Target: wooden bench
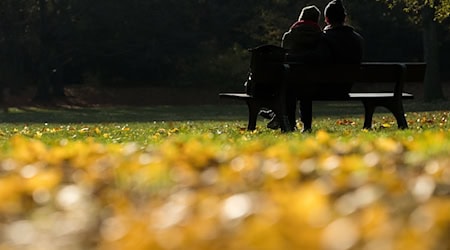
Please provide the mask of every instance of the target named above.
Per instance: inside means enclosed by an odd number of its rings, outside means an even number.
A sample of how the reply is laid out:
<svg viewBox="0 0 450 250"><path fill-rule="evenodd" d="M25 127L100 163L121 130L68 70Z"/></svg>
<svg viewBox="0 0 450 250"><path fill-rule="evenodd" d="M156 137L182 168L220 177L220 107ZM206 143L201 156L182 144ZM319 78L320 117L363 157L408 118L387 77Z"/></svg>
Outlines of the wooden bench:
<svg viewBox="0 0 450 250"><path fill-rule="evenodd" d="M350 93L345 96L334 96L331 94L312 96L312 101L360 101L363 103L365 112L363 128L368 129L372 128L372 118L376 107L385 107L395 116L399 129L406 129L408 126L405 116L403 106L403 99L414 99L413 94L404 92L403 87L406 82L422 82L424 77L426 65L425 63L383 63L367 62L360 65L301 65L297 63L284 62L285 74L279 83L274 83L280 90L279 94L269 95L264 95L248 93L219 93L220 98L230 98L245 101L247 105L249 114L248 119L248 130L255 130L259 111L264 108L272 109L280 119L281 125L281 130L284 132L291 130L286 112L285 103L287 84L310 84L333 83L338 84L344 82L351 82L355 85L362 84L373 84L365 87L371 89L378 86L383 83L389 83L389 89L383 89L375 91ZM295 79L297 75L300 80L294 80L294 83L289 83L284 79L291 78L293 74ZM326 88L322 92L327 93Z"/></svg>

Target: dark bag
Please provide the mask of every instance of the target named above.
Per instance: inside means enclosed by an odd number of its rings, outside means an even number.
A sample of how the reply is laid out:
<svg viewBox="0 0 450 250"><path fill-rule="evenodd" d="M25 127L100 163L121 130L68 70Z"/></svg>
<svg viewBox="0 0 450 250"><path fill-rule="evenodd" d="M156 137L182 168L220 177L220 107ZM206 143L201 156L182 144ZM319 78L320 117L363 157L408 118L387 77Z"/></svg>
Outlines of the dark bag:
<svg viewBox="0 0 450 250"><path fill-rule="evenodd" d="M249 77L246 83L246 91L249 95L261 97L272 97L276 95L279 90L280 84L283 80L284 69L283 64L285 56L286 50L280 47L272 45L264 45L248 50L252 53L251 57Z"/></svg>

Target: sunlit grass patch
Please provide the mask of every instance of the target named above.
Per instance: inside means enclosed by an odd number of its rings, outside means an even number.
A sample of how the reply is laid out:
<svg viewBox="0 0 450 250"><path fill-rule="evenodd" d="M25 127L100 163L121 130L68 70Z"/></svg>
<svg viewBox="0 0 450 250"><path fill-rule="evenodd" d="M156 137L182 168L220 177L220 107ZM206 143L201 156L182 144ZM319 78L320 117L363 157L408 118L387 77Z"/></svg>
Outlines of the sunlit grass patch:
<svg viewBox="0 0 450 250"><path fill-rule="evenodd" d="M343 118L316 118L314 124L314 132L310 134L292 133L285 134L267 129L264 122L259 123L256 132L245 131L246 121L168 121L146 122L5 124L0 129L2 148L0 155L0 249L283 249L438 249L448 243L450 219L450 131L448 111L423 113L408 113L409 130L398 130L391 116L379 115L375 117L373 131L362 130L362 118L355 116Z"/></svg>

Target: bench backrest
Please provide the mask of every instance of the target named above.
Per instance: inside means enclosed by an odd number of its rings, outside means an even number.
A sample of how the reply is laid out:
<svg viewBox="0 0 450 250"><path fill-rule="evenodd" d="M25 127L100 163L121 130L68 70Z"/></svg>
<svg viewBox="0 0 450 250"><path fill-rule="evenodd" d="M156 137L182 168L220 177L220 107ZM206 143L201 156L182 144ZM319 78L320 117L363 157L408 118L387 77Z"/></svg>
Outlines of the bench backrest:
<svg viewBox="0 0 450 250"><path fill-rule="evenodd" d="M290 81L295 81L321 83L359 82L395 82L404 77L406 66L399 63L363 63L359 65L333 64L319 65L308 65L296 63L289 63L288 61L289 69L288 77Z"/></svg>
<svg viewBox="0 0 450 250"><path fill-rule="evenodd" d="M426 68L426 63L387 63L365 62L359 65L346 65L340 64L318 65L309 65L294 63L284 62L285 74L277 73L278 81L274 81L270 83L264 82L264 90L271 91L270 85L273 88L279 88L280 82L284 79L290 84L326 84L342 84L348 85L348 83L389 83L393 85L392 91L399 95L403 90L403 86L404 82L423 82ZM255 89L258 89L259 81L254 81ZM262 93L255 92L256 96ZM270 72L268 69L265 73ZM282 66L275 66L278 68ZM267 93L262 95L269 95Z"/></svg>
<svg viewBox="0 0 450 250"><path fill-rule="evenodd" d="M406 71L405 82L423 82L424 80L426 69L426 63L422 62L406 62L408 63L403 63L406 67Z"/></svg>
<svg viewBox="0 0 450 250"><path fill-rule="evenodd" d="M310 84L331 83L335 84L344 83L368 82L377 83L396 83L394 92L400 93L403 89L403 82L422 82L425 74L426 64L422 63L382 62L365 62L358 65L330 64L326 65L318 64L304 64L296 62L289 62L285 61L286 50L278 46L270 45L263 45L249 50L251 55L249 80L247 82L246 91L250 96L267 97L276 95L279 90L282 83L287 82L298 84Z"/></svg>

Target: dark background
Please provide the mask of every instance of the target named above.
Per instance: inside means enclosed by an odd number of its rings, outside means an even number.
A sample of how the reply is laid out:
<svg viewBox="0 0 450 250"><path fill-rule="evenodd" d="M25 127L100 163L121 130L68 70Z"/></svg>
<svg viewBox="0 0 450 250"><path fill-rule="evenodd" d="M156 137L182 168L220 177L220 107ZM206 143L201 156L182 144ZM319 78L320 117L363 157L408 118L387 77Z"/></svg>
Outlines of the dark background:
<svg viewBox="0 0 450 250"><path fill-rule="evenodd" d="M29 86L41 88L43 97L61 94L58 90L64 86L83 85L109 87L135 87L220 88L226 90L241 90L247 74L249 61L248 48L263 44L279 44L281 36L297 18L302 7L313 3L323 10L328 1L250 0L231 0L225 1L207 0L49 0L1 0L0 7L0 74L2 84L18 91ZM404 13L401 8L388 9L385 4L372 0L347 0L348 21L365 39L365 61L423 61L422 25L414 20L414 15ZM438 24L438 36L440 47L441 79L445 82L449 80L450 52L450 35L448 21Z"/></svg>

